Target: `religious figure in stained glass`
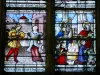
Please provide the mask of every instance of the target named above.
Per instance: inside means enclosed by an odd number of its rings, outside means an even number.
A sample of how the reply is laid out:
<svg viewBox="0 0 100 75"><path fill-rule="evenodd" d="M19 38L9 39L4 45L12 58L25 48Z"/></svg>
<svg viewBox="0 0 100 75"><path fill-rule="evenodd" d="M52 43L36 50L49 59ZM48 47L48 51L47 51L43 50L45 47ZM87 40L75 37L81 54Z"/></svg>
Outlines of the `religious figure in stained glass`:
<svg viewBox="0 0 100 75"><path fill-rule="evenodd" d="M95 19L93 13L93 11L73 11L65 12L67 11L63 12L65 11L60 12L62 11L58 11L56 15L56 23L55 27L56 35L55 33L56 38L75 38L80 37L81 38L85 37L86 38L90 37L91 38L95 38Z"/></svg>
<svg viewBox="0 0 100 75"><path fill-rule="evenodd" d="M39 53L40 48L42 48L42 44L40 43L40 41L37 40L34 40L34 39L38 39L41 38L42 35L42 33L38 32L38 27L37 26L33 26L33 31L29 33L28 34L29 37L33 38L33 40L30 41L30 45L29 45L29 48L27 49L28 52L32 52L32 59L33 61L42 61L42 59L41 60L40 53ZM38 43L39 42L39 43Z"/></svg>
<svg viewBox="0 0 100 75"><path fill-rule="evenodd" d="M77 63L82 64L83 64L87 62L88 56L87 55L87 51L91 46L92 42L88 40L87 42L86 40L86 42L82 40L81 43L79 51L79 55L81 56L78 56L78 60L79 62Z"/></svg>
<svg viewBox="0 0 100 75"><path fill-rule="evenodd" d="M21 25L17 25L14 29L13 27L9 32L9 35L10 39L14 39L16 40L11 40L8 44L8 45L11 49L8 53L6 57L6 61L8 61L8 58L12 55L10 54L14 53L14 60L17 64L18 62L18 60L17 59L19 47L21 46L20 42L21 41L16 39L23 39L25 36L24 32L20 31L21 27Z"/></svg>
<svg viewBox="0 0 100 75"><path fill-rule="evenodd" d="M74 67L79 65L79 67L80 65L82 69L85 65L87 65L86 68L87 66L94 67L95 70L96 63L96 59L95 54L96 54L94 49L95 49L94 43L95 44L93 41L89 40L72 40L68 39L70 40L58 41L57 41L55 53L55 57L56 61L55 60L56 64L56 68L57 66L60 70L60 68L63 64L64 65L66 65L65 71L69 66L74 68ZM76 69L75 69L76 71L78 70ZM60 67L59 64L60 65L61 65ZM70 69L72 69L71 67Z"/></svg>
<svg viewBox="0 0 100 75"><path fill-rule="evenodd" d="M58 49L56 53L57 57L56 55L56 60L57 64L62 64L60 65L66 64L66 59L67 61L66 56L67 49L65 43L66 42L62 42L57 44L58 48L56 47Z"/></svg>
<svg viewBox="0 0 100 75"><path fill-rule="evenodd" d="M45 72L45 67L43 66L47 65L45 63L46 59L45 46L45 31L44 33L45 27L44 29L46 20L44 17L46 17L46 12L43 10L38 11L40 10L35 11L37 10L7 10L6 21L6 34L7 34L9 35L5 37L8 39L6 39L5 52L5 57L6 55L4 64L5 68L3 69L7 72ZM16 26L18 30L19 29L20 29L18 33L16 30ZM27 66L29 66L32 68L27 68ZM12 32L12 36L8 36L11 35L11 31ZM20 66L20 68L16 68L16 67ZM14 56L11 54L14 53ZM10 47L11 49L9 52ZM23 36L22 34L23 31ZM9 57L9 62L8 60ZM12 47L13 45L13 49ZM14 61L13 59L14 57ZM17 66L16 65L17 63Z"/></svg>
<svg viewBox="0 0 100 75"><path fill-rule="evenodd" d="M71 19L69 17L68 22L62 22L60 26L61 28L59 32L56 36L56 38L63 38L61 37L66 38L71 38L73 34L71 33L73 32L71 26L70 22L71 24Z"/></svg>
<svg viewBox="0 0 100 75"><path fill-rule="evenodd" d="M85 22L81 25L83 26L83 30L82 31L81 30L79 34L83 37L92 37L93 36L93 32L91 31L90 26L91 24L89 22Z"/></svg>
<svg viewBox="0 0 100 75"><path fill-rule="evenodd" d="M78 46L78 42L77 44L76 40L71 40L73 41L69 42L68 46L67 59L68 59L67 62L69 64L74 64L78 57L79 47Z"/></svg>
<svg viewBox="0 0 100 75"><path fill-rule="evenodd" d="M94 39L96 38L95 27L96 23L95 25L95 14L94 10L56 10L56 15L55 22L56 20L55 27L55 37L57 38L56 42L55 59L55 63L56 63L55 67L55 71L72 72L82 72L87 71L91 72L90 71L94 72L95 71L96 63L96 41ZM94 40L91 40L92 39Z"/></svg>

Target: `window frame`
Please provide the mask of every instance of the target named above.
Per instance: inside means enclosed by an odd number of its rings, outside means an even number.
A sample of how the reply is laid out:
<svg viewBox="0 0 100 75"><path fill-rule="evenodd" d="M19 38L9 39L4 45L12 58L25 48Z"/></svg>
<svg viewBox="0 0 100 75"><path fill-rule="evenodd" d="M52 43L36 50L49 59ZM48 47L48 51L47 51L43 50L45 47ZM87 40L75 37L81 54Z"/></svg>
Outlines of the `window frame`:
<svg viewBox="0 0 100 75"><path fill-rule="evenodd" d="M55 27L54 29L55 21L55 10L54 5L55 3L54 2L56 1L52 0L48 0L47 3L47 13L48 11L47 16L47 27L46 29L47 33L46 31L47 36L46 40L47 42L47 46L49 46L45 49L47 50L46 53L47 54L46 59L47 60L46 63L46 72L44 73L38 73L40 74L44 74L42 75L47 74L51 74L49 75L54 74L74 74L74 72L68 73L70 72L64 72L60 73L54 72L54 51L53 51L55 48L55 36L54 38L55 34L54 35L55 31ZM36 74L39 72L34 73L36 72L24 73L25 72L21 73L7 73L3 71L4 63L4 48L5 44L4 42L5 40L3 35L5 34L5 10L6 12L5 6L4 8L6 2L5 1L7 0L0 0L0 17L1 15L0 20L0 59L1 57L0 64L0 71L1 75L4 74L9 74L7 75L15 74L13 75L21 74L19 75L26 74L28 75L31 74L29 75ZM99 61L100 55L100 43L99 45L100 37L100 28L99 30L100 26L100 20L99 22L100 16L99 18L100 14L100 5L99 7L100 0L97 0L96 3L96 16L97 14L96 19L96 54L97 52L96 57L97 61L96 62L96 67L97 65L96 69L98 73L100 69L100 59ZM75 73L77 74L81 74L82 72L78 72L80 73ZM86 75L87 73L84 72Z"/></svg>

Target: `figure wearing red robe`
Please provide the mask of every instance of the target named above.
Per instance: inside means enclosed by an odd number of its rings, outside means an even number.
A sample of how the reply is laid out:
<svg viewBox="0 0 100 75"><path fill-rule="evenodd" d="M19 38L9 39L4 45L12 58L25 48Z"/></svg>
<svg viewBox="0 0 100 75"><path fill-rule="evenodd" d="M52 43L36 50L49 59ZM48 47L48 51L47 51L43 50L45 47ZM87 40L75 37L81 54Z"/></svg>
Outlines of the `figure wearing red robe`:
<svg viewBox="0 0 100 75"><path fill-rule="evenodd" d="M41 48L42 44L40 44L37 42L39 41L34 39L38 39L40 35L41 37L42 35L42 33L38 32L38 28L39 27L35 26L33 27L33 31L29 33L29 38L33 38L32 39L30 42L30 44L27 50L29 52L31 52L32 56L32 61L42 61L42 59L40 55L39 50Z"/></svg>
<svg viewBox="0 0 100 75"><path fill-rule="evenodd" d="M86 30L82 30L79 34L85 37L88 36L89 32Z"/></svg>
<svg viewBox="0 0 100 75"><path fill-rule="evenodd" d="M61 46L63 45L64 48L61 47L60 49L60 55L57 59L56 62L59 64L66 64L66 59L67 61L65 53L63 52L67 50L65 50L66 45L65 47L61 42Z"/></svg>

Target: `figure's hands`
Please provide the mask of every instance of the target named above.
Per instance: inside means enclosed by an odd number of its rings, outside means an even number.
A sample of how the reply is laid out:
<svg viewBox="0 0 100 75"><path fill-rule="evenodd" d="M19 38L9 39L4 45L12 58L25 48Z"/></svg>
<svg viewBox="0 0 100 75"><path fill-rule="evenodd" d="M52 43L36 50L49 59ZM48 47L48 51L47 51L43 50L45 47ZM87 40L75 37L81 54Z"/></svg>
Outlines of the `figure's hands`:
<svg viewBox="0 0 100 75"><path fill-rule="evenodd" d="M68 35L64 35L64 38L68 38Z"/></svg>
<svg viewBox="0 0 100 75"><path fill-rule="evenodd" d="M40 50L39 51L40 53L44 53L44 49L42 43L40 46Z"/></svg>
<svg viewBox="0 0 100 75"><path fill-rule="evenodd" d="M85 55L87 52L87 50L84 50Z"/></svg>
<svg viewBox="0 0 100 75"><path fill-rule="evenodd" d="M31 49L29 48L28 47L27 52L31 52Z"/></svg>
<svg viewBox="0 0 100 75"><path fill-rule="evenodd" d="M43 33L41 32L39 32L38 39L41 39L43 37Z"/></svg>

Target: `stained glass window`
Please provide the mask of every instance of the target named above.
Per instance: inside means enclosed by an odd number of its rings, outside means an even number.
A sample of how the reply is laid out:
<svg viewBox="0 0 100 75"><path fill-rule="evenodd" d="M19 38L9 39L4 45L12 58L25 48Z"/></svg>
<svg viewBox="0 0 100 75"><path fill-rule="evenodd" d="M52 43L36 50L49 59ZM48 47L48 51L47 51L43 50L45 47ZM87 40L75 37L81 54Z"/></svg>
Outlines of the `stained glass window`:
<svg viewBox="0 0 100 75"><path fill-rule="evenodd" d="M55 0L55 6L57 7L70 8L95 8L95 0Z"/></svg>
<svg viewBox="0 0 100 75"><path fill-rule="evenodd" d="M96 26L95 11L96 13L95 4L95 0L55 0L55 33L56 42L55 55L55 71L68 72L95 72L96 70Z"/></svg>
<svg viewBox="0 0 100 75"><path fill-rule="evenodd" d="M38 8L42 7L40 8L45 8L46 6L46 1L44 0L6 0L6 7L23 7L30 8L34 7Z"/></svg>
<svg viewBox="0 0 100 75"><path fill-rule="evenodd" d="M6 0L5 11L6 9L6 18L5 23L6 33L5 46L4 71L7 72L44 72L49 71L48 67L52 69L52 73L55 69L56 72L60 71L61 72L95 72L97 67L96 62L96 4L96 0ZM55 18L55 24L49 22L54 22L53 19ZM54 34L54 36L52 35L48 35L50 34ZM53 55L52 51L53 53L54 51L54 57ZM53 63L53 58L55 59ZM52 3L47 3L47 2L51 2ZM50 12L47 13L47 11L50 11ZM52 20L49 20L49 18L52 19ZM49 32L46 31L51 31Z"/></svg>
<svg viewBox="0 0 100 75"><path fill-rule="evenodd" d="M6 28L6 32L5 49L5 56L4 67L4 71L9 72L45 72L46 60L46 48L45 50L46 45L45 36L46 36L45 32L46 22L46 10L40 8L46 8L46 1L42 0L6 0L6 22L5 20ZM14 9L15 8L17 9Z"/></svg>

